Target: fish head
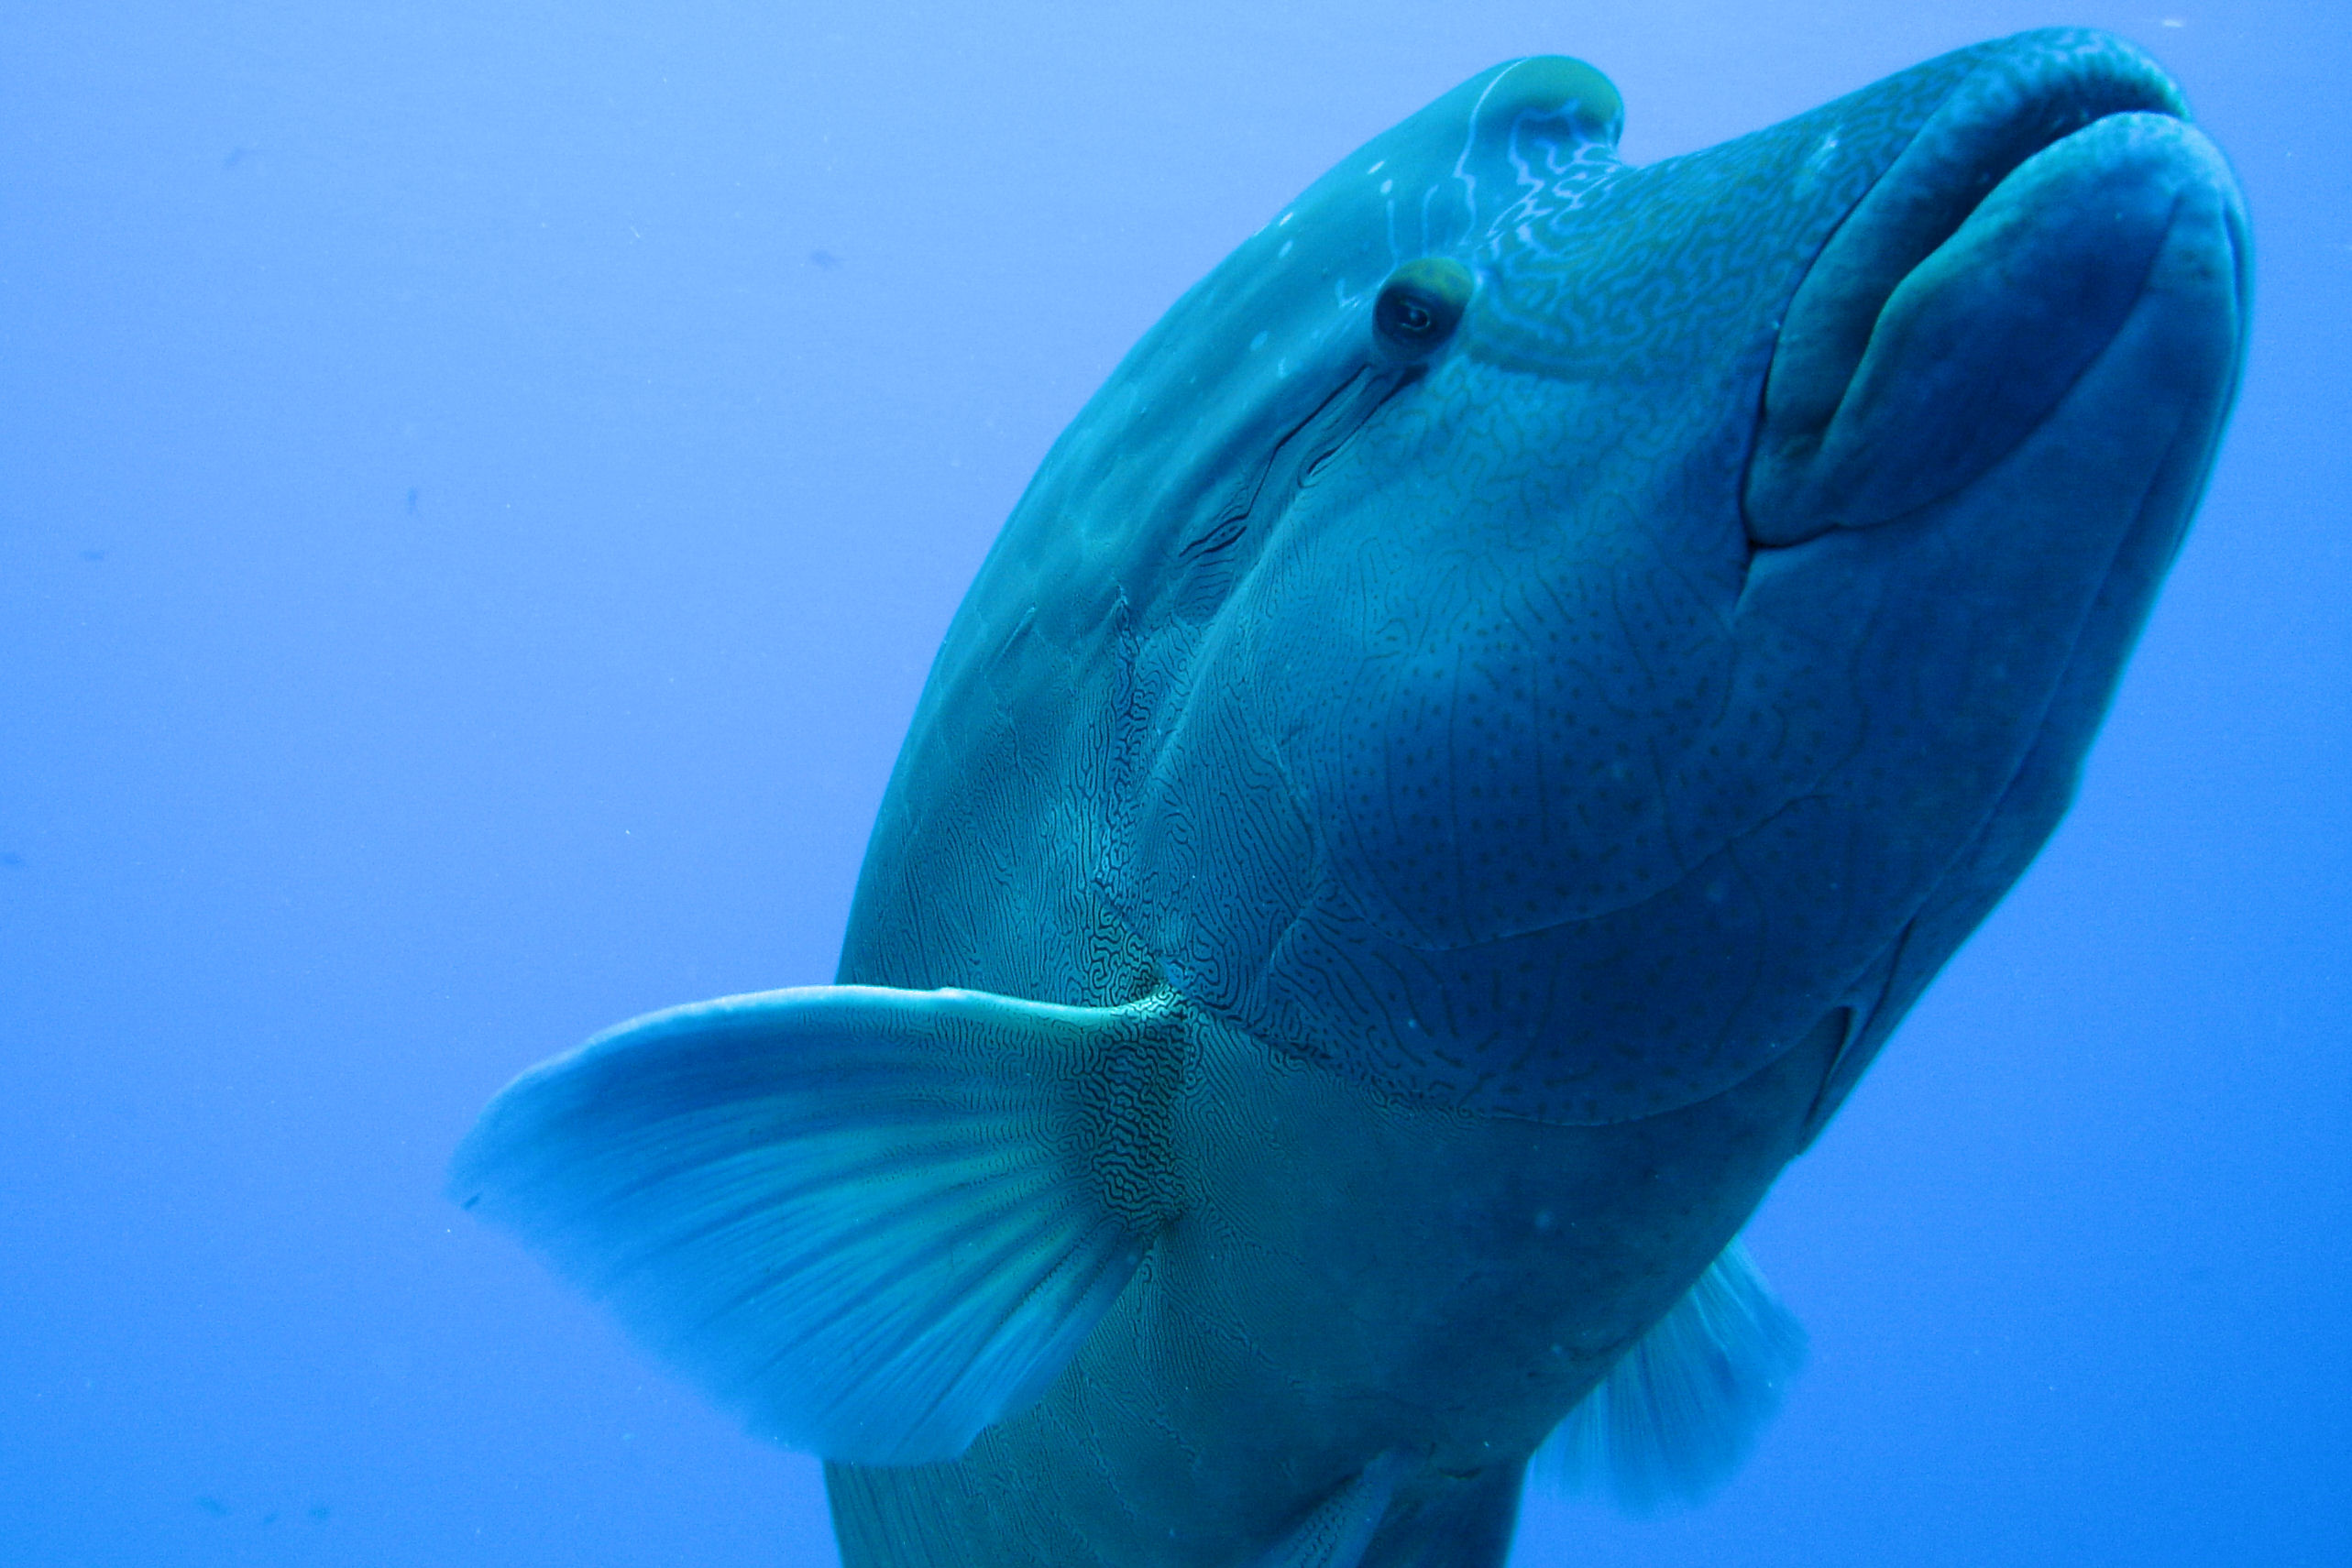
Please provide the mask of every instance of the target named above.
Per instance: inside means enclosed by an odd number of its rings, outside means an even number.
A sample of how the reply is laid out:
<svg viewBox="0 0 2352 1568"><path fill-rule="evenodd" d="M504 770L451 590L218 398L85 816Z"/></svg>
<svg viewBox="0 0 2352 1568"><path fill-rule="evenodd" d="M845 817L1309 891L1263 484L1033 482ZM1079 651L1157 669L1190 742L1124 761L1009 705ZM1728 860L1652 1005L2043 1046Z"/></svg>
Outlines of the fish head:
<svg viewBox="0 0 2352 1568"><path fill-rule="evenodd" d="M1836 1028L1844 1082L2050 834L2203 486L2236 383L2248 293L2247 225L2230 173L2157 66L2108 35L2063 29L1947 55L1749 137L1641 168L1617 157L1618 95L1591 66L1558 58L1514 62L1476 78L1346 160L1193 291L1105 389L1096 429L1124 432L1125 483L1161 487L1117 515L1136 549L1093 614L1129 641L1143 719L1125 759L1135 848L1104 873L1114 900L1195 1005L1418 1099L1567 1124L1650 1116L1721 1092L1822 1027Z"/></svg>

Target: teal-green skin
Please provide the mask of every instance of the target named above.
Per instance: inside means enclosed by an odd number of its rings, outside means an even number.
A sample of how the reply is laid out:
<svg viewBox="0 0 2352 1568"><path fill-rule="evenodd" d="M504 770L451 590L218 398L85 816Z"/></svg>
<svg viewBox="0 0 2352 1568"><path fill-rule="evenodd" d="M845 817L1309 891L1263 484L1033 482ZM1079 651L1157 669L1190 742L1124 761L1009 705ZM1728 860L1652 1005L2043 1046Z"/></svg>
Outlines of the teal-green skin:
<svg viewBox="0 0 2352 1568"><path fill-rule="evenodd" d="M2247 253L2233 183L2160 72L2113 38L2066 31L1964 49L1740 141L1642 169L1617 161L1618 96L1578 61L1523 60L1478 76L1345 159L1172 308L1059 440L982 569L940 652L874 834L840 971L842 981L1106 1003L1171 984L1219 1037L1222 1072L1182 1101L1183 1215L1049 1400L945 1468L833 1471L852 1563L1226 1563L1397 1442L1430 1450L1432 1481L1500 1511L1522 1460L1600 1369L1714 1257L1929 978L2050 831L2208 467L2237 367ZM1371 319L1385 280L1421 258L1451 258L1476 281L1456 331L1427 358L1392 352ZM1871 329L1905 276L1920 293L1898 341ZM892 1533L959 1542L928 1556L888 1545Z"/></svg>
<svg viewBox="0 0 2352 1568"><path fill-rule="evenodd" d="M874 834L835 989L742 998L631 1024L510 1089L460 1160L457 1190L515 1224L762 1429L822 1452L847 1564L1499 1564L1531 1454L1601 1387L1632 1432L1683 1330L1742 1354L1701 1279L1930 978L2050 832L2208 470L2237 375L2248 265L2243 216L2227 170L2146 57L2104 34L2046 31L1958 51L1749 137L1641 169L1617 159L1618 95L1581 62L1521 60L1478 76L1341 162L1173 307L1060 439L986 561L940 651ZM944 1350L951 1313L1016 1324L984 1351ZM992 1209L917 1144L1020 1190ZM913 1248L916 1212L965 1214ZM1063 1261L1002 1283L1023 1248Z"/></svg>

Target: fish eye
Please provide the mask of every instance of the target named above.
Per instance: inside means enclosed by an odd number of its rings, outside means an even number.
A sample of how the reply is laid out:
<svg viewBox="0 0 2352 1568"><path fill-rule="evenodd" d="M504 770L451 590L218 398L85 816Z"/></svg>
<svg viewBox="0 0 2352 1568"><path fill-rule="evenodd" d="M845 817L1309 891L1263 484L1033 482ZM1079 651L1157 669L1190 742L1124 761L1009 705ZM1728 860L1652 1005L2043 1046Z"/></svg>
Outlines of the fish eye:
<svg viewBox="0 0 2352 1568"><path fill-rule="evenodd" d="M1424 357L1444 344L1456 329L1474 289L1474 279L1467 268L1448 258L1420 258L1399 266L1381 287L1374 306L1373 322L1376 337L1394 355L1410 359Z"/></svg>

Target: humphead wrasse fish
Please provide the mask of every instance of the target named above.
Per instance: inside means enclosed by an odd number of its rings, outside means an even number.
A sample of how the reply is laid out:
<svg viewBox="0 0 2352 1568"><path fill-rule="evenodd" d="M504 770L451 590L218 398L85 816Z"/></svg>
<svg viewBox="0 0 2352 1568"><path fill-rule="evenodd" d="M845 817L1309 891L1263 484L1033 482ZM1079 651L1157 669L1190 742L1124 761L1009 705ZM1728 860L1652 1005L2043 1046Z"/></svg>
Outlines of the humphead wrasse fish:
<svg viewBox="0 0 2352 1568"><path fill-rule="evenodd" d="M2160 69L2111 36L2049 30L1960 50L1742 139L1640 168L1619 159L1620 96L1590 65L1521 59L1475 77L1343 160L1174 305L1051 448L948 631L879 814L834 984L737 996L640 1017L524 1074L494 1101L455 1160L453 1193L522 1237L754 1432L819 1455L849 1567L1499 1565L1531 1465L1640 1508L1702 1497L1741 1461L1801 1354L1802 1336L1736 1241L1777 1172L1816 1136L1922 989L2049 836L2200 493L2235 389L2248 297L2247 225L2230 173Z"/></svg>

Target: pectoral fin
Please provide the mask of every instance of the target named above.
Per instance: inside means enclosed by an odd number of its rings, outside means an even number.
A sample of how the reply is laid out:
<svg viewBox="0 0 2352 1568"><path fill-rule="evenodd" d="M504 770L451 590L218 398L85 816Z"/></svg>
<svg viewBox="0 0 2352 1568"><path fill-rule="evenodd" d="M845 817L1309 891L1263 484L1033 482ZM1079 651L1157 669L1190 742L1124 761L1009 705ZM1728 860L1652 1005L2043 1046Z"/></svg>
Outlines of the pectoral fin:
<svg viewBox="0 0 2352 1568"><path fill-rule="evenodd" d="M626 1024L522 1076L492 1102L453 1161L451 1194L466 1206L515 1230L566 1276L609 1302L643 1342L762 1434L836 1460L873 1464L919 1464L960 1455L981 1430L1038 1399L1122 1288L1173 1204L1164 1154L1165 1121L1181 1069L1181 1017L1168 992L1113 1009L1056 1006L974 992L829 986L744 995L656 1014Z"/></svg>
<svg viewBox="0 0 2352 1568"><path fill-rule="evenodd" d="M1676 1306L1621 1357L1606 1378L1570 1412L1538 1452L1531 1471L1563 1491L1600 1494L1629 1512L1650 1513L1665 1505L1702 1501L1722 1486L1746 1459L1764 1424L1777 1412L1786 1381L1804 1362L1804 1330L1772 1292L1740 1244L1733 1242Z"/></svg>

